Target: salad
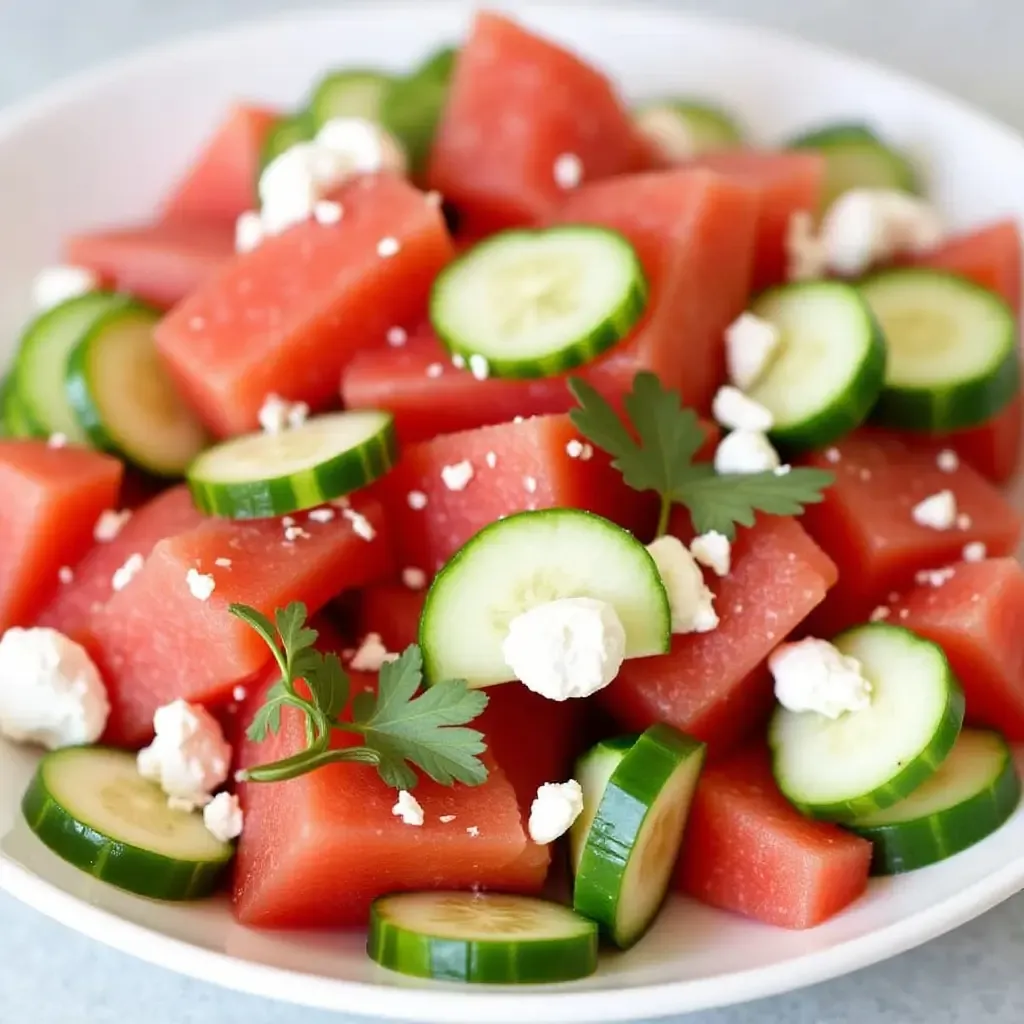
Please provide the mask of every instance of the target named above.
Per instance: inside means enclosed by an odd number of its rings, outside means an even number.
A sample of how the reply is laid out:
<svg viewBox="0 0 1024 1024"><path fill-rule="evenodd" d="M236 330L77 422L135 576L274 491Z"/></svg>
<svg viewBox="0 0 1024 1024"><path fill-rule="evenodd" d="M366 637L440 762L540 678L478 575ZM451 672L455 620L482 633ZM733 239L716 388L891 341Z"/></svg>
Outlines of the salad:
<svg viewBox="0 0 1024 1024"><path fill-rule="evenodd" d="M327 73L295 113L238 104L150 223L76 235L35 283L36 310L1 387L0 734L46 748L21 806L28 826L53 853L104 882L155 900L194 900L228 889L238 921L256 928L365 928L373 961L412 976L485 983L565 982L594 972L602 948L628 949L643 939L671 891L783 928L810 928L845 910L876 877L926 868L985 839L1014 813L1022 791L1011 744L1024 741L1024 571L1014 558L1023 523L1000 489L1017 471L1023 434L1019 347L1021 238L1011 221L952 235L927 199L922 175L894 144L858 122L815 127L770 149L750 146L735 118L701 98L662 98L629 108L599 69L498 14L480 13L463 45L438 51L406 75L361 68Z"/></svg>

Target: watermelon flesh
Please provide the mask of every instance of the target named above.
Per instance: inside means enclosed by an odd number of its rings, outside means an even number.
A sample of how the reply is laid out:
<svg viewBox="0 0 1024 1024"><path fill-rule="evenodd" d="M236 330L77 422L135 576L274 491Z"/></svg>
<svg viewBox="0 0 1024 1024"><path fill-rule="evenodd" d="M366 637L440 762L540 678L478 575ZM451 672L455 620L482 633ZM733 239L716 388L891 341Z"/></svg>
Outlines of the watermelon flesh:
<svg viewBox="0 0 1024 1024"><path fill-rule="evenodd" d="M728 761L706 767L698 783L691 807L676 879L676 887L710 905L784 928L803 929L818 925L846 907L866 890L872 849L870 843L831 824L806 819L787 802L775 785L767 752L753 748Z"/></svg>

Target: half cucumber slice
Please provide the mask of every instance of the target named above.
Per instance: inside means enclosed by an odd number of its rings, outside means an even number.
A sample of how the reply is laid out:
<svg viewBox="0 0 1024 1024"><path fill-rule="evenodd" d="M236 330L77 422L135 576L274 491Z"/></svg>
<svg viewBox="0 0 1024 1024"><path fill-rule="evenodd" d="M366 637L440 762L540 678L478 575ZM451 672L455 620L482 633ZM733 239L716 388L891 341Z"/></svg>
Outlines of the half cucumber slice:
<svg viewBox="0 0 1024 1024"><path fill-rule="evenodd" d="M468 541L436 576L426 597L420 624L419 641L423 649L425 677L430 683L450 678L465 679L472 688L511 681L515 677L504 659L502 648L512 618L538 605L561 598L590 597L611 604L625 629L627 658L668 652L670 641L670 616L667 595L650 552L630 532L597 515L576 509L557 508L519 513L490 524Z"/></svg>
<svg viewBox="0 0 1024 1024"><path fill-rule="evenodd" d="M65 380L67 398L82 431L97 448L117 452L149 472L159 476L179 477L208 442L206 430L179 394L158 355L153 342L153 330L162 314L136 301L120 301L94 320L68 356Z"/></svg>
<svg viewBox="0 0 1024 1024"><path fill-rule="evenodd" d="M187 471L188 484L198 509L208 514L243 519L271 517L311 508L364 487L389 471L397 459L397 442L392 414L368 410L333 413L308 419L302 426L276 434L258 433L231 439L209 449L195 460Z"/></svg>
<svg viewBox="0 0 1024 1024"><path fill-rule="evenodd" d="M884 810L852 820L847 827L873 843L872 872L877 875L897 874L927 866L960 852L981 841L1004 824L1020 803L1021 785L1010 748L999 734L988 731L963 730L948 756L936 772L907 798Z"/></svg>
<svg viewBox="0 0 1024 1024"><path fill-rule="evenodd" d="M415 977L488 984L530 984L564 982L585 977L596 971L598 951L597 925L561 905L526 896L455 891L399 894L378 898L371 907L367 952L372 960L384 967Z"/></svg>
<svg viewBox="0 0 1024 1024"><path fill-rule="evenodd" d="M637 254L626 238L616 232L597 227L573 225L539 230L513 230L499 233L476 246L441 272L434 284L430 304L430 318L436 332L449 351L466 359L485 360L486 373L496 377L530 378L554 376L590 361L623 338L643 314L647 300L647 283Z"/></svg>
<svg viewBox="0 0 1024 1024"><path fill-rule="evenodd" d="M938 769L952 749L964 719L964 696L941 648L904 628L875 622L848 630L832 641L842 654L857 659L872 687L871 707L832 719L814 712L793 712L777 707L769 728L774 774L782 793L800 810L812 817L848 822L890 807L909 796Z"/></svg>
<svg viewBox="0 0 1024 1024"><path fill-rule="evenodd" d="M163 900L191 900L210 894L234 854L233 845L217 840L206 828L201 815L169 808L165 792L138 774L134 754L100 747L71 747L43 756L21 804L27 824L43 843L64 860L103 881L136 894Z"/></svg>
<svg viewBox="0 0 1024 1024"><path fill-rule="evenodd" d="M601 742L579 760L576 773L584 793L584 811L572 826L571 839L575 877L573 901L576 911L597 922L612 941L622 949L633 945L648 930L664 900L682 841L690 804L705 757L705 745L665 724L656 724L640 735Z"/></svg>
<svg viewBox="0 0 1024 1024"><path fill-rule="evenodd" d="M701 101L683 98L653 100L640 106L633 114L635 124L646 137L655 144L663 156L673 162L680 162L709 151L742 145L743 139L742 133L735 119L721 108Z"/></svg>
<svg viewBox="0 0 1024 1024"><path fill-rule="evenodd" d="M999 296L958 275L924 268L903 268L874 274L861 284L861 291L881 326L887 347L886 383L873 414L875 421L888 426L917 431L944 432L968 428L988 421L1014 399L1020 388L1020 362L1014 313Z"/></svg>
<svg viewBox="0 0 1024 1024"><path fill-rule="evenodd" d="M393 82L389 75L371 69L349 69L332 72L323 77L317 85L310 100L309 113L314 131L330 120L336 118L360 118L376 122L380 120L382 100Z"/></svg>
<svg viewBox="0 0 1024 1024"><path fill-rule="evenodd" d="M842 193L855 188L892 189L919 194L920 188L916 173L906 157L880 139L878 135L865 125L857 123L841 123L820 128L800 136L789 143L789 148L818 150L827 159L822 201L824 210Z"/></svg>
<svg viewBox="0 0 1024 1024"><path fill-rule="evenodd" d="M883 389L887 354L880 329L866 302L854 286L838 282L808 282L781 286L764 292L753 304L751 312L777 326L781 337L780 349L771 366L751 390L750 397L772 411L774 422L771 434L774 441L792 451L826 447L865 421Z"/></svg>

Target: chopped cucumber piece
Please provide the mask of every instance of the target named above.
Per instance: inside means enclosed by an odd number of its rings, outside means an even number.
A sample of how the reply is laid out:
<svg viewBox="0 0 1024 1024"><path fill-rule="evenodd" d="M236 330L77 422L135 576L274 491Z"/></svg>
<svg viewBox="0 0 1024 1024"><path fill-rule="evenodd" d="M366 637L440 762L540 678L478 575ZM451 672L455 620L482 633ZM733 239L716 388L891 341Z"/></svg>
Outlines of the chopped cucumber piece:
<svg viewBox="0 0 1024 1024"><path fill-rule="evenodd" d="M308 111L301 111L295 114L282 117L272 126L265 139L260 152L259 165L259 175L278 156L300 142L310 141L315 134L316 126L314 119Z"/></svg>
<svg viewBox="0 0 1024 1024"><path fill-rule="evenodd" d="M392 83L391 76L371 69L349 69L328 73L316 86L309 104L309 114L314 132L332 118L358 118L379 122L382 102Z"/></svg>
<svg viewBox="0 0 1024 1024"><path fill-rule="evenodd" d="M664 900L682 841L691 801L705 757L705 745L665 724L656 724L639 736L602 742L581 758L576 773L584 792L584 811L574 824L571 837L575 870L574 909L598 923L611 940L622 949L633 945L648 930Z"/></svg>
<svg viewBox="0 0 1024 1024"><path fill-rule="evenodd" d="M855 188L892 189L919 194L920 188L916 173L906 157L882 141L873 131L863 124L847 123L828 126L807 133L791 141L789 148L818 150L826 158L826 171L821 208L826 209L842 193Z"/></svg>
<svg viewBox="0 0 1024 1024"><path fill-rule="evenodd" d="M161 900L190 900L210 894L233 855L233 845L217 840L206 828L201 815L169 808L165 792L139 775L134 754L100 747L71 747L44 755L22 801L22 812L33 833L61 858L99 879L133 893Z"/></svg>
<svg viewBox="0 0 1024 1024"><path fill-rule="evenodd" d="M626 658L666 653L670 643L670 616L667 596L656 566L646 548L632 534L602 517L577 509L559 508L518 513L490 524L468 541L436 576L427 594L420 624L420 643L423 649L425 677L431 683L450 678L465 679L473 688L511 681L514 677L504 658L502 648L512 618L538 605L561 598L588 597L607 602L614 608L626 632Z"/></svg>
<svg viewBox="0 0 1024 1024"><path fill-rule="evenodd" d="M927 866L967 849L997 830L1012 814L1020 802L1021 786L1010 749L1001 735L988 731L963 730L948 756L935 773L903 800L886 809L852 820L847 827L873 843L872 873L877 874L896 874Z"/></svg>
<svg viewBox="0 0 1024 1024"><path fill-rule="evenodd" d="M397 459L397 442L392 414L370 410L359 410L317 416L299 427L276 434L258 433L235 438L214 446L198 457L187 470L188 483L197 507L208 514L240 519L272 517L311 508L364 487L389 471Z"/></svg>
<svg viewBox="0 0 1024 1024"><path fill-rule="evenodd" d="M635 111L634 120L641 132L654 143L665 157L674 162L680 162L705 152L742 145L743 139L742 133L735 119L719 107L692 99L679 98L655 100L644 104Z"/></svg>
<svg viewBox="0 0 1024 1024"><path fill-rule="evenodd" d="M572 225L540 230L510 230L495 235L476 246L441 272L434 284L430 305L430 322L449 351L466 359L484 359L490 376L520 378L551 377L588 362L621 340L643 315L647 300L647 283L637 254L626 238L616 232L597 227Z"/></svg>
<svg viewBox="0 0 1024 1024"><path fill-rule="evenodd" d="M832 641L842 654L857 659L872 688L871 707L832 719L814 712L793 712L778 706L768 729L775 776L782 793L800 810L812 817L848 822L889 807L908 796L935 772L952 748L963 722L964 696L941 647L903 628L879 622L851 628Z"/></svg>
<svg viewBox="0 0 1024 1024"><path fill-rule="evenodd" d="M14 372L18 394L28 418L37 425L42 434L62 433L72 442L87 444L89 433L80 425L69 399L66 386L67 367L71 353L98 320L111 310L129 304L132 300L123 295L111 292L93 291L70 299L42 313L33 320L23 335Z"/></svg>
<svg viewBox="0 0 1024 1024"><path fill-rule="evenodd" d="M754 303L751 312L778 327L782 341L777 357L750 392L750 397L772 411L774 422L772 439L792 451L823 447L835 441L866 420L884 385L886 352L882 334L867 304L854 286L837 282L811 282L780 286L763 293Z"/></svg>
<svg viewBox="0 0 1024 1024"><path fill-rule="evenodd" d="M372 904L367 949L370 958L382 966L415 977L489 984L530 984L562 982L586 977L596 971L598 951L597 926L561 905L526 896L455 891L396 894L379 898Z"/></svg>
<svg viewBox="0 0 1024 1024"><path fill-rule="evenodd" d="M960 430L985 423L1011 402L1020 390L1020 366L1016 321L1013 311L998 295L962 277L942 271L920 268L905 268L879 272L861 283L861 291L881 326L887 348L886 381L872 418L881 424L902 429L933 432Z"/></svg>
<svg viewBox="0 0 1024 1024"><path fill-rule="evenodd" d="M161 313L136 301L121 301L97 318L72 350L67 361L65 382L67 398L81 429L95 447L119 453L149 472L159 476L180 476L208 441L207 432L175 387L157 353L152 335Z"/></svg>

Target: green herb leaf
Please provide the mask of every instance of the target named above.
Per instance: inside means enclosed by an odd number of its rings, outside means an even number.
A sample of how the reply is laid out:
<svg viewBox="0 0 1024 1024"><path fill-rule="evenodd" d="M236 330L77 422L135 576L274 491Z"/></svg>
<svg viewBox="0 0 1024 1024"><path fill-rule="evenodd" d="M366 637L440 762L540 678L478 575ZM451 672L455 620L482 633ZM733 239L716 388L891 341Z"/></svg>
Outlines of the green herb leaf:
<svg viewBox="0 0 1024 1024"><path fill-rule="evenodd" d="M319 656L317 665L309 665L306 669L306 682L315 704L331 723L335 722L348 704L349 692L349 679L337 654L331 653Z"/></svg>
<svg viewBox="0 0 1024 1024"><path fill-rule="evenodd" d="M282 678L270 687L266 693L265 702L257 711L246 732L247 737L255 742L263 742L269 734L277 734L280 729L280 720L281 710L288 695L288 690Z"/></svg>

